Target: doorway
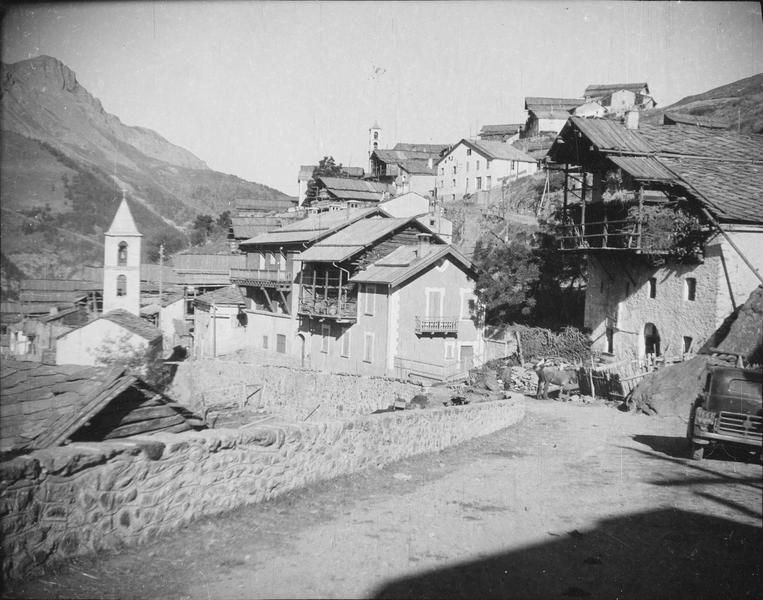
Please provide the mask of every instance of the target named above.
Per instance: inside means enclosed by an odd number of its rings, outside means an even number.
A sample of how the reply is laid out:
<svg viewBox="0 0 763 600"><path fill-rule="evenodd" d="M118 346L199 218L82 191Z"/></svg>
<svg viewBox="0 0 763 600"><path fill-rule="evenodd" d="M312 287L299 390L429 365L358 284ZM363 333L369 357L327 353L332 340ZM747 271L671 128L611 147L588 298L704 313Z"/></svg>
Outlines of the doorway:
<svg viewBox="0 0 763 600"><path fill-rule="evenodd" d="M459 360L464 370L470 370L474 365L474 347L470 345L465 345L460 347L459 352Z"/></svg>
<svg viewBox="0 0 763 600"><path fill-rule="evenodd" d="M660 336L657 327L652 323L647 323L644 328L645 355L653 355L657 357L661 355L660 344Z"/></svg>

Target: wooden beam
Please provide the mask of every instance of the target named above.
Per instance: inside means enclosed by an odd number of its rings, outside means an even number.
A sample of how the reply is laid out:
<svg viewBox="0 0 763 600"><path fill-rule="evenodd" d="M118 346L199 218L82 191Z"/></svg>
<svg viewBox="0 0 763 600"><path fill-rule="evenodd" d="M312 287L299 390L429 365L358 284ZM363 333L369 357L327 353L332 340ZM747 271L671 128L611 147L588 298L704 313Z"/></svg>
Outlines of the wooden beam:
<svg viewBox="0 0 763 600"><path fill-rule="evenodd" d="M265 296L271 311L271 312L275 313L276 312L273 301L270 297L265 287L260 287L260 288Z"/></svg>
<svg viewBox="0 0 763 600"><path fill-rule="evenodd" d="M278 292L280 295L283 302L284 308L285 311L287 315L291 315L289 304L282 290L279 287Z"/></svg>

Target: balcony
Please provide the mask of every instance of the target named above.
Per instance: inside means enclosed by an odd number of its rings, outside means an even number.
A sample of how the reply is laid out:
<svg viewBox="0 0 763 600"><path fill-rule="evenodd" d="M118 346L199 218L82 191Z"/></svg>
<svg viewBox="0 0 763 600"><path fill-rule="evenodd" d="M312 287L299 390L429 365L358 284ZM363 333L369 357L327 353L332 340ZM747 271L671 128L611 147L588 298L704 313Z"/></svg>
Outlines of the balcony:
<svg viewBox="0 0 763 600"><path fill-rule="evenodd" d="M299 301L299 305L298 312L300 315L322 319L330 319L340 322L356 322L358 309L356 299L350 299L342 301L336 298L321 299L319 298L302 297Z"/></svg>
<svg viewBox="0 0 763 600"><path fill-rule="evenodd" d="M443 317L415 316L415 333L418 335L430 335L443 334L441 335L457 334L459 321L459 317Z"/></svg>
<svg viewBox="0 0 763 600"><path fill-rule="evenodd" d="M576 223L559 227L556 238L562 251L621 250L626 250L640 253L656 255L668 253L670 240L644 230L643 224L637 219L629 219Z"/></svg>
<svg viewBox="0 0 763 600"><path fill-rule="evenodd" d="M283 290L290 290L292 283L292 274L287 271L271 269L252 269L230 268L230 279L232 283L244 286L267 287Z"/></svg>

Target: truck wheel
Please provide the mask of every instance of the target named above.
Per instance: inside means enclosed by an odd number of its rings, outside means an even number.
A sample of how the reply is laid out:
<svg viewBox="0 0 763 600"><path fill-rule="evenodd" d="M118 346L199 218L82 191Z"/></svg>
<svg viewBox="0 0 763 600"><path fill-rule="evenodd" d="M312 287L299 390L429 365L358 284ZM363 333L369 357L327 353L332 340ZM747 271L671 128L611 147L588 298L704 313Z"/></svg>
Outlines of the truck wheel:
<svg viewBox="0 0 763 600"><path fill-rule="evenodd" d="M691 443L691 458L694 460L702 460L704 457L705 446L697 443Z"/></svg>

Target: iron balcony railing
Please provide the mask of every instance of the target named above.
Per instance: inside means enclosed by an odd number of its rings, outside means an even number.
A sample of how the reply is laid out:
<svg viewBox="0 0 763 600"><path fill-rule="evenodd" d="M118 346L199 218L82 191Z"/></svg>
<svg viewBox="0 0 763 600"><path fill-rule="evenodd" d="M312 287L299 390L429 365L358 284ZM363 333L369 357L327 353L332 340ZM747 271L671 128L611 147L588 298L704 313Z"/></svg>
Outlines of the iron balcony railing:
<svg viewBox="0 0 763 600"><path fill-rule="evenodd" d="M458 332L459 317L449 317L415 316L415 334L449 334Z"/></svg>
<svg viewBox="0 0 763 600"><path fill-rule="evenodd" d="M238 285L246 285L262 287L289 287L292 283L292 274L286 270L266 269L256 269L230 268L230 275L231 282Z"/></svg>

